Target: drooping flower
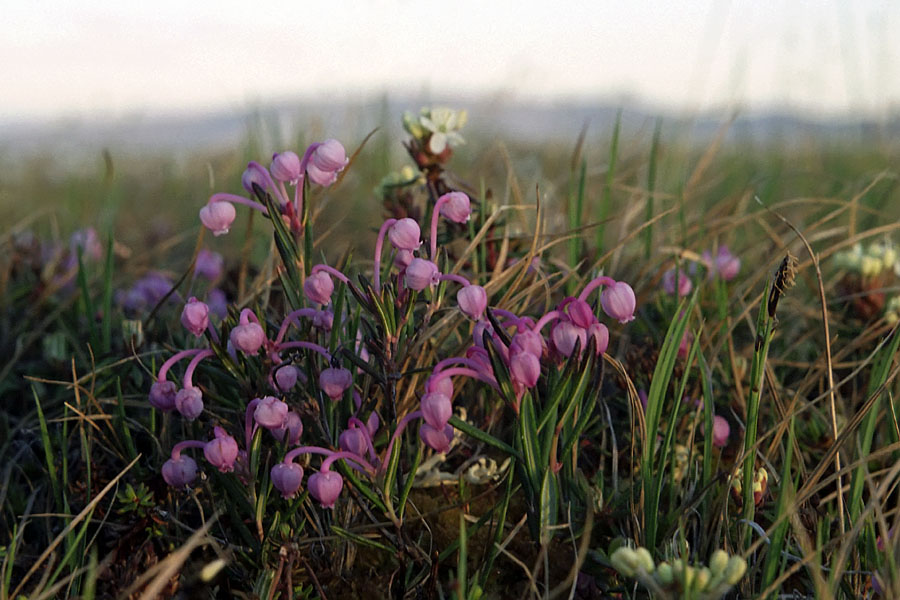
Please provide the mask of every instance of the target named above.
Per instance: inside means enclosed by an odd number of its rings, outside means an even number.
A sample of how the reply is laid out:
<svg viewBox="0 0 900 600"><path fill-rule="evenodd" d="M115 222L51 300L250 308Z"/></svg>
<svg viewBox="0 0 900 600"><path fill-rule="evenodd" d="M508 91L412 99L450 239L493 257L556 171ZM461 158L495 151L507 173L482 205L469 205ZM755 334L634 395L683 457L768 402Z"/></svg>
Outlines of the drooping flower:
<svg viewBox="0 0 900 600"><path fill-rule="evenodd" d="M166 461L162 467L162 475L167 484L173 487L182 487L189 484L196 478L198 467L196 462L190 457L185 455L181 455L176 458L172 458Z"/></svg>
<svg viewBox="0 0 900 600"><path fill-rule="evenodd" d="M530 388L535 386L540 376L540 363L539 358L530 352L522 350L523 351L510 351L510 372L514 379L526 386Z"/></svg>
<svg viewBox="0 0 900 600"><path fill-rule="evenodd" d="M713 445L719 448L723 448L727 445L730 432L730 426L727 420L723 416L715 415L713 423L713 431L712 435Z"/></svg>
<svg viewBox="0 0 900 600"><path fill-rule="evenodd" d="M457 293L457 302L460 309L464 314L475 320L480 319L487 306L487 295L485 289L479 285L469 285L459 289Z"/></svg>
<svg viewBox="0 0 900 600"><path fill-rule="evenodd" d="M286 365L276 368L274 377L278 390L282 392L286 392L292 389L296 385L299 375L298 369L292 365Z"/></svg>
<svg viewBox="0 0 900 600"><path fill-rule="evenodd" d="M554 346L559 353L567 357L572 355L577 341L581 352L585 348L587 340L587 330L574 324L568 320L561 320L552 327L551 334L551 340Z"/></svg>
<svg viewBox="0 0 900 600"><path fill-rule="evenodd" d="M436 429L427 423L422 423L419 430L420 437L427 446L439 453L445 453L449 451L450 445L453 439L453 429L451 425L447 424L442 430Z"/></svg>
<svg viewBox="0 0 900 600"><path fill-rule="evenodd" d="M244 308L240 315L239 324L232 329L230 333L230 340L233 344L234 348L248 355L255 355L265 342L266 338L265 333L259 324L254 313L249 309Z"/></svg>
<svg viewBox="0 0 900 600"><path fill-rule="evenodd" d="M203 248L198 252L195 265L195 273L200 276L212 281L218 279L222 274L224 267L224 260L221 254Z"/></svg>
<svg viewBox="0 0 900 600"><path fill-rule="evenodd" d="M209 307L204 303L194 297L190 297L183 309L181 316L181 323L192 334L197 337L202 336L209 323Z"/></svg>
<svg viewBox="0 0 900 600"><path fill-rule="evenodd" d="M254 411L254 419L259 426L269 430L276 430L285 426L289 408L286 403L271 396L267 396L259 400Z"/></svg>
<svg viewBox="0 0 900 600"><path fill-rule="evenodd" d="M685 270L672 268L667 271L663 277L663 289L667 294L672 295L676 294L680 297L686 296L691 292L693 285L691 280Z"/></svg>
<svg viewBox="0 0 900 600"><path fill-rule="evenodd" d="M446 218L457 223L466 223L470 219L471 211L470 199L465 193L456 191L457 192L450 192L441 196L437 202L443 202L440 212Z"/></svg>
<svg viewBox="0 0 900 600"><path fill-rule="evenodd" d="M360 456L364 455L367 449L367 445L365 435L361 429L356 427L352 427L343 431L339 437L339 446L342 450L356 454Z"/></svg>
<svg viewBox="0 0 900 600"><path fill-rule="evenodd" d="M295 496L302 485L303 469L299 464L279 462L273 466L270 472L270 477L273 484L279 491L286 500Z"/></svg>
<svg viewBox="0 0 900 600"><path fill-rule="evenodd" d="M449 397L439 392L430 392L423 396L420 404L424 420L436 430L443 430L452 415L452 405Z"/></svg>
<svg viewBox="0 0 900 600"><path fill-rule="evenodd" d="M715 268L719 275L726 281L730 281L736 277L741 267L741 260L730 252L727 246L724 245L719 247L715 261Z"/></svg>
<svg viewBox="0 0 900 600"><path fill-rule="evenodd" d="M329 274L324 271L317 271L306 278L303 286L305 295L311 302L319 304L326 305L330 302L331 296L334 290L334 284Z"/></svg>
<svg viewBox="0 0 900 600"><path fill-rule="evenodd" d="M216 438L206 443L203 449L204 455L208 462L224 473L233 471L235 462L238 456L238 445L234 438L228 434L225 430L220 427L215 427L214 432Z"/></svg>
<svg viewBox="0 0 900 600"><path fill-rule="evenodd" d="M340 494L343 486L343 480L339 474L330 470L328 471L315 473L309 477L308 486L311 495L320 502L323 508L332 508Z"/></svg>
<svg viewBox="0 0 900 600"><path fill-rule="evenodd" d="M623 324L634 320L634 313L636 306L636 298L633 290L628 283L621 281L616 281L611 285L606 287L601 294L601 306L606 314Z"/></svg>
<svg viewBox="0 0 900 600"><path fill-rule="evenodd" d="M187 387L178 391L175 397L175 406L179 413L185 418L190 421L194 420L202 413L204 406L200 389L196 387Z"/></svg>
<svg viewBox="0 0 900 600"><path fill-rule="evenodd" d="M432 262L428 260L420 258L414 258L406 269L405 276L406 287L416 291L421 291L430 286L438 283L440 274L437 266Z"/></svg>
<svg viewBox="0 0 900 600"><path fill-rule="evenodd" d="M168 381L157 381L152 384L149 395L149 401L151 405L159 410L166 412L175 410L176 406L176 402L177 388L174 382Z"/></svg>
<svg viewBox="0 0 900 600"><path fill-rule="evenodd" d="M302 174L300 170L301 162L297 154L291 151L286 151L274 154L272 163L270 167L270 172L273 178L279 181L284 182L296 183Z"/></svg>
<svg viewBox="0 0 900 600"><path fill-rule="evenodd" d="M326 368L320 372L319 382L321 390L333 400L337 400L341 398L346 390L352 385L352 375L349 370L342 368Z"/></svg>
<svg viewBox="0 0 900 600"><path fill-rule="evenodd" d="M312 154L310 158L310 163L320 170L334 172L342 170L349 162L344 147L338 140L332 139L327 139L318 146Z"/></svg>
<svg viewBox="0 0 900 600"><path fill-rule="evenodd" d="M201 208L199 214L202 223L206 227L216 236L220 236L229 232L230 228L236 217L236 211L234 207L230 202L224 201L218 201L207 204Z"/></svg>
<svg viewBox="0 0 900 600"><path fill-rule="evenodd" d="M421 246L421 232L419 224L413 219L407 217L398 220L391 226L388 232L388 238L392 246L398 250L415 251Z"/></svg>

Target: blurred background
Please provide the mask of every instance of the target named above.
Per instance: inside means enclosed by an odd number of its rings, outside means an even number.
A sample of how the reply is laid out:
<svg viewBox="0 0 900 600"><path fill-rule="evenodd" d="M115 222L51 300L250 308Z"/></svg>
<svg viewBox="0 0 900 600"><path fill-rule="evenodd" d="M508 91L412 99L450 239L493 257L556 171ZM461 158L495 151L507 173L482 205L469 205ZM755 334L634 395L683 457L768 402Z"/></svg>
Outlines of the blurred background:
<svg viewBox="0 0 900 600"><path fill-rule="evenodd" d="M602 179L616 117L621 114L621 156L645 166L655 125L660 122L663 147L704 149L720 134L733 149L853 146L878 151L883 160L865 163L875 169L888 162L900 133L900 36L900 5L889 0L814 0L795 2L772 0L591 1L583 2L389 0L312 2L282 1L187 3L177 1L36 1L5 4L0 32L0 206L17 224L40 208L53 212L63 233L78 226L119 227L125 214L146 225L164 201L173 222L194 212L212 190L240 191L239 176L247 160L265 160L272 153L328 137L338 137L352 152L375 127L380 129L365 147L370 159L356 167L351 194L358 203L387 173L409 162L402 145L402 111L433 105L468 109L467 144L457 149L452 169L467 174L472 185L510 168L522 177L523 190L538 184L549 194L564 187L570 153L584 130L589 182Z"/></svg>

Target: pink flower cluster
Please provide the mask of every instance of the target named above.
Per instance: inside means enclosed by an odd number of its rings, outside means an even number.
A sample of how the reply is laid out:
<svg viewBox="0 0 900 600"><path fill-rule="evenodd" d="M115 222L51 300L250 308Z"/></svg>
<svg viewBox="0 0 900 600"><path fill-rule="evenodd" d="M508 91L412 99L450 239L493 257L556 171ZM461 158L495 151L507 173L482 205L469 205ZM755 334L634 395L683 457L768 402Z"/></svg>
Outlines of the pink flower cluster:
<svg viewBox="0 0 900 600"><path fill-rule="evenodd" d="M738 275L741 265L741 259L730 252L728 246L722 245L718 249L714 259L709 249L703 252L700 262L706 269L710 280L717 275L725 281L731 281ZM690 267L690 274L683 269L673 268L664 273L662 283L663 289L667 294L682 297L689 295L693 288L693 283L689 275L696 274L698 264L692 263Z"/></svg>
<svg viewBox="0 0 900 600"><path fill-rule="evenodd" d="M300 231L302 226L304 193L306 178L317 185L326 187L336 182L339 174L349 162L343 146L337 140L330 139L309 145L302 158L290 150L274 154L269 170L256 162L250 162L241 179L243 188L251 195L270 194L275 200L287 224L295 231ZM228 233L237 215L233 203L242 204L268 215L268 210L264 204L252 199L228 193L217 193L212 195L207 203L200 211L201 223L217 236ZM293 187L293 194L289 193L288 186Z"/></svg>

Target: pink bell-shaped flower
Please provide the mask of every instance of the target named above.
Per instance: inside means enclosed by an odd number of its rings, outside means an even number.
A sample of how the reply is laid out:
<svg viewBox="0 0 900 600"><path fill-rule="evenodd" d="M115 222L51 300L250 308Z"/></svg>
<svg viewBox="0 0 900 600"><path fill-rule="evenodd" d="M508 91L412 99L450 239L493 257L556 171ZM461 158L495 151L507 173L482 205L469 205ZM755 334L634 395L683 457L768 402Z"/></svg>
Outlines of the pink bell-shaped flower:
<svg viewBox="0 0 900 600"><path fill-rule="evenodd" d="M436 429L427 423L423 423L420 427L419 432L420 437L424 443L435 451L442 454L448 452L454 435L452 426L448 424L442 429Z"/></svg>
<svg viewBox="0 0 900 600"><path fill-rule="evenodd" d="M425 389L426 393L435 392L441 393L448 398L452 398L454 389L452 381L450 377L437 378L433 375L426 380Z"/></svg>
<svg viewBox="0 0 900 600"><path fill-rule="evenodd" d="M320 169L313 164L308 164L306 172L310 180L311 181L319 186L326 187L336 182L337 178L337 171L327 171Z"/></svg>
<svg viewBox="0 0 900 600"><path fill-rule="evenodd" d="M433 392L425 394L422 398L420 405L424 420L430 425L437 430L442 430L447 424L452 414L452 404L449 397L439 392Z"/></svg>
<svg viewBox="0 0 900 600"><path fill-rule="evenodd" d="M278 390L282 392L286 392L290 390L296 385L299 375L298 369L292 365L284 365L276 368L274 378Z"/></svg>
<svg viewBox="0 0 900 600"><path fill-rule="evenodd" d="M366 428L370 436L370 437L375 436L379 428L380 424L380 420L378 415L374 410L369 416L366 422Z"/></svg>
<svg viewBox="0 0 900 600"><path fill-rule="evenodd" d="M196 387L183 388L177 392L175 399L175 406L179 413L185 418L190 421L194 420L202 413L204 406L200 389Z"/></svg>
<svg viewBox="0 0 900 600"><path fill-rule="evenodd" d="M332 139L327 139L319 145L313 152L310 158L310 163L322 171L330 171L334 172L342 170L349 162L344 147L338 140Z"/></svg>
<svg viewBox="0 0 900 600"><path fill-rule="evenodd" d="M596 354L600 355L608 350L609 340L609 333L608 329L603 323L596 322L588 328L588 336L595 338Z"/></svg>
<svg viewBox="0 0 900 600"><path fill-rule="evenodd" d="M333 326L334 316L332 312L327 310L319 310L313 315L312 320L313 326L325 332L330 332Z"/></svg>
<svg viewBox="0 0 900 600"><path fill-rule="evenodd" d="M235 348L248 355L255 355L264 343L266 339L265 333L257 321L253 312L249 309L243 309L240 315L239 324L231 330L229 338Z"/></svg>
<svg viewBox="0 0 900 600"><path fill-rule="evenodd" d="M388 238L393 247L398 250L415 251L421 246L421 231L418 223L412 218L407 217L398 220L391 226L388 232Z"/></svg>
<svg viewBox="0 0 900 600"><path fill-rule="evenodd" d="M197 337L202 336L209 323L209 307L203 302L194 297L190 297L183 309L181 316L181 323L188 331Z"/></svg>
<svg viewBox="0 0 900 600"><path fill-rule="evenodd" d="M270 477L273 484L279 491L285 499L293 498L300 489L304 472L302 467L298 464L292 462L290 463L279 462L273 466L270 472Z"/></svg>
<svg viewBox="0 0 900 600"><path fill-rule="evenodd" d="M487 295L485 289L479 285L470 285L461 288L457 293L457 300L459 308L463 313L471 318L476 320L480 319L487 306Z"/></svg>
<svg viewBox="0 0 900 600"><path fill-rule="evenodd" d="M567 306L568 314L573 323L578 326L587 329L596 321L596 317L587 302L575 298Z"/></svg>
<svg viewBox="0 0 900 600"><path fill-rule="evenodd" d="M727 420L723 416L716 415L713 420L713 433L712 435L713 445L719 448L723 448L727 445L730 432L730 426Z"/></svg>
<svg viewBox="0 0 900 600"><path fill-rule="evenodd" d="M417 291L421 291L432 285L438 284L440 273L437 266L432 262L428 260L420 258L414 258L406 269L405 274L405 280L407 288Z"/></svg>
<svg viewBox="0 0 900 600"><path fill-rule="evenodd" d="M510 372L513 378L527 387L531 388L535 386L540 376L540 362L537 356L527 351L521 351L517 352L511 352L510 359Z"/></svg>
<svg viewBox="0 0 900 600"><path fill-rule="evenodd" d="M691 292L693 285L691 280L688 275L684 270L672 268L664 274L662 283L664 291L670 295L675 295L676 291L679 297L687 296Z"/></svg>
<svg viewBox="0 0 900 600"><path fill-rule="evenodd" d="M398 250L394 258L393 264L401 271L407 269L410 264L415 257L412 251L402 249Z"/></svg>
<svg viewBox="0 0 900 600"><path fill-rule="evenodd" d="M284 152L273 154L273 160L270 169L271 176L276 180L283 182L297 183L301 175L301 161L297 154L291 151Z"/></svg>
<svg viewBox="0 0 900 600"><path fill-rule="evenodd" d="M305 295L311 302L319 304L326 305L330 302L331 296L334 290L334 284L329 274L323 271L319 271L308 276L303 286Z"/></svg>
<svg viewBox="0 0 900 600"><path fill-rule="evenodd" d="M149 395L149 401L151 405L159 410L166 412L173 411L176 407L176 402L177 388L174 382L168 381L155 381L151 387Z"/></svg>
<svg viewBox="0 0 900 600"><path fill-rule="evenodd" d="M551 339L556 350L565 357L571 356L577 341L581 352L585 349L587 338L587 331L568 320L564 320L557 323L551 331Z"/></svg>
<svg viewBox="0 0 900 600"><path fill-rule="evenodd" d="M237 443L233 437L227 434L225 430L220 427L215 427L214 432L216 438L206 443L203 449L204 455L208 462L224 473L233 471L235 462L238 456L238 447Z"/></svg>
<svg viewBox="0 0 900 600"><path fill-rule="evenodd" d="M265 168L255 162L251 161L243 173L241 178L242 186L249 194L254 194L254 183L265 191L270 186Z"/></svg>
<svg viewBox="0 0 900 600"><path fill-rule="evenodd" d="M727 246L724 245L719 247L715 261L715 267L720 276L726 281L730 281L736 277L741 267L741 260L730 252Z"/></svg>
<svg viewBox="0 0 900 600"><path fill-rule="evenodd" d="M284 402L272 396L267 396L259 400L254 411L253 417L255 421L259 426L269 430L276 430L285 426L287 416L289 409L288 405Z"/></svg>
<svg viewBox="0 0 900 600"><path fill-rule="evenodd" d="M323 508L332 508L340 494L343 486L343 481L341 477L337 472L330 471L316 473L310 476L308 482L308 488L312 496L322 504Z"/></svg>
<svg viewBox="0 0 900 600"><path fill-rule="evenodd" d="M189 484L196 478L198 469L197 463L190 457L185 455L181 455L177 458L172 458L166 461L162 467L162 475L166 483L170 486L179 488Z"/></svg>
<svg viewBox="0 0 900 600"><path fill-rule="evenodd" d="M636 306L636 301L633 289L627 282L618 281L603 290L601 294L601 306L606 314L622 323L626 323L634 320L634 313Z"/></svg>
<svg viewBox="0 0 900 600"><path fill-rule="evenodd" d="M342 432L339 437L339 447L343 450L363 457L367 449L367 445L365 435L361 429L356 427L351 427Z"/></svg>
<svg viewBox="0 0 900 600"><path fill-rule="evenodd" d="M464 192L450 192L438 198L438 202L445 201L440 210L441 214L446 218L457 223L466 223L470 218L471 212L470 199Z"/></svg>
<svg viewBox="0 0 900 600"><path fill-rule="evenodd" d="M221 254L203 248L198 252L195 265L195 273L199 276L203 277L211 281L218 279L222 274L224 267L224 260Z"/></svg>
<svg viewBox="0 0 900 600"><path fill-rule="evenodd" d="M510 353L511 355L517 352L528 352L539 358L543 355L543 338L539 333L529 329L526 329L515 334L512 339L510 345Z"/></svg>
<svg viewBox="0 0 900 600"><path fill-rule="evenodd" d="M201 208L199 214L202 224L216 236L220 236L229 232L230 228L236 217L236 211L234 207L230 202L224 201L218 201L207 204Z"/></svg>
<svg viewBox="0 0 900 600"><path fill-rule="evenodd" d="M337 400L341 398L346 390L352 385L352 375L349 370L342 368L326 368L320 372L319 382L321 390L333 400Z"/></svg>

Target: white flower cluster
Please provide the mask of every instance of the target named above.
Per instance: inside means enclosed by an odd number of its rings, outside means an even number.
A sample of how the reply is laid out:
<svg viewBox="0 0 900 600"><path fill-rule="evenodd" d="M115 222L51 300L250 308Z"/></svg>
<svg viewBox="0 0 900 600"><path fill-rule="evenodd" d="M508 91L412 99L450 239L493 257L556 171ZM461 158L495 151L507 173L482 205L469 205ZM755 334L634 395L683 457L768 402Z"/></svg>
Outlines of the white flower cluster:
<svg viewBox="0 0 900 600"><path fill-rule="evenodd" d="M436 107L434 108L422 108L418 116L408 111L404 112L403 119L404 129L418 141L423 144L427 143L427 151L434 155L440 155L448 146L453 147L463 144L464 140L458 132L466 123L468 118L466 110L455 110L444 107Z"/></svg>
<svg viewBox="0 0 900 600"><path fill-rule="evenodd" d="M838 252L835 256L835 264L840 268L855 272L865 277L875 277L892 268L896 274L900 277L900 263L897 250L890 241L886 240L882 242L873 242L864 250L862 244L857 243L848 251Z"/></svg>
<svg viewBox="0 0 900 600"><path fill-rule="evenodd" d="M691 565L679 558L672 561L655 564L648 550L641 547L634 549L627 547L620 547L610 555L611 565L623 576L635 578L655 592L679 592L676 596L683 599L714 600L721 598L744 576L747 568L746 560L739 556L729 556L723 549L715 550L710 559L709 566Z"/></svg>

